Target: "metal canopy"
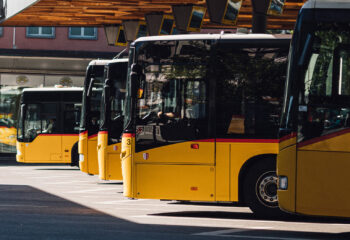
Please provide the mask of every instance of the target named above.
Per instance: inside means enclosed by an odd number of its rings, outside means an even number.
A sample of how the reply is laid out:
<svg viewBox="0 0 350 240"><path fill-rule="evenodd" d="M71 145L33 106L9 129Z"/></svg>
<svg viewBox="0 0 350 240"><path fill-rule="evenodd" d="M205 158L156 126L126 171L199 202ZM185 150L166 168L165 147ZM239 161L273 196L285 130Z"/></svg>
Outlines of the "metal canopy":
<svg viewBox="0 0 350 240"><path fill-rule="evenodd" d="M5 21L2 22L1 26L98 26L114 24L120 24L125 20L144 20L145 15L156 12L163 12L166 14L172 14L172 5L187 4L206 6L206 0L36 0L7 0L7 6L14 4L18 7L20 2L33 2L34 4L12 17L7 15ZM299 10L306 0L286 0L284 11L282 16L267 16L267 29L292 29L294 25ZM251 0L243 0L242 7L240 11L236 26L232 26L218 25L210 22L208 12L206 14L203 24L203 28L232 28L241 27L252 28L252 14L253 10ZM22 5L24 9L28 5Z"/></svg>

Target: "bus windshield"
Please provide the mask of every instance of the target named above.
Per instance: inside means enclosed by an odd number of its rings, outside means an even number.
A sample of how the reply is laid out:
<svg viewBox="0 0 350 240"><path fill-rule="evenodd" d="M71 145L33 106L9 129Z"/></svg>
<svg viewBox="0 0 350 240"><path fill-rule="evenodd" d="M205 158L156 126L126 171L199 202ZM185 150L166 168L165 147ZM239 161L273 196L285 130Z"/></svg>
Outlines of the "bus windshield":
<svg viewBox="0 0 350 240"><path fill-rule="evenodd" d="M304 34L306 39L300 39L299 42L303 43L299 50L299 54L295 56L294 64L297 64L297 73L296 77L300 79L299 102L299 110L300 116L298 142L317 137L337 131L350 126L350 40L349 25L338 23L317 23L308 34ZM289 89L286 103L288 112L288 105L293 101L288 102L292 94Z"/></svg>
<svg viewBox="0 0 350 240"><path fill-rule="evenodd" d="M84 85L84 89L82 107L81 119L80 124L80 128L91 131L91 134L97 133L98 129L98 122L100 118L100 107L104 78L103 80L104 69L104 65L90 65L87 74ZM88 95L89 89L91 89L90 95ZM92 79L94 79L92 83Z"/></svg>
<svg viewBox="0 0 350 240"><path fill-rule="evenodd" d="M126 84L128 61L124 61L122 62L117 62L111 63L105 66L105 78L106 80L102 95L101 104L100 130L103 131L107 130L109 134L108 133L109 144L115 143L120 141L120 137L123 129L124 109L124 105L126 90Z"/></svg>
<svg viewBox="0 0 350 240"><path fill-rule="evenodd" d="M211 41L178 41L143 43L142 46L138 46L137 57L137 63L141 66L143 75L141 83L143 97L138 100L136 108L137 140L136 149L140 150L146 147L155 147L151 145L163 145L180 141L202 138L207 135L206 121L207 117L207 67L209 63L211 46Z"/></svg>

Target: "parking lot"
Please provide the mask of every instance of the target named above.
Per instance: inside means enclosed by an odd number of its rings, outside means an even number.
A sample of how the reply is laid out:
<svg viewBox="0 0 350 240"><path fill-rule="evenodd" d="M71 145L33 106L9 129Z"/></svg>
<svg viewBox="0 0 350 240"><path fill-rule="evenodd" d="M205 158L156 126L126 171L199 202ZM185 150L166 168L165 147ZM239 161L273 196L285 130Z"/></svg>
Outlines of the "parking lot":
<svg viewBox="0 0 350 240"><path fill-rule="evenodd" d="M2 161L0 168L0 215L0 239L222 239L226 238L239 239L350 239L350 221L341 219L334 219L289 217L280 219L256 218L248 208L236 207L226 204L198 203L152 200L134 200L124 198L122 194L122 182L115 181L111 182L99 180L97 176L90 176L80 172L78 168L62 165L20 165L10 161Z"/></svg>

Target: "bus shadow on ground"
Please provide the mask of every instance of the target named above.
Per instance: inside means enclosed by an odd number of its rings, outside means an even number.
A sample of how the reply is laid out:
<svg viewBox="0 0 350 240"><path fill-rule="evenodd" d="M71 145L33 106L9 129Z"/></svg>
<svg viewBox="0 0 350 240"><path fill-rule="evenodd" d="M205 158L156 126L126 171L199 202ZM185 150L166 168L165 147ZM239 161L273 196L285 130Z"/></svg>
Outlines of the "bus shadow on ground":
<svg viewBox="0 0 350 240"><path fill-rule="evenodd" d="M80 169L76 167L72 167L70 168L43 168L33 169L35 170L39 170L39 171L43 170L48 171L80 171ZM43 165L40 166L47 166L47 164ZM52 166L57 166L55 165L49 165ZM64 165L57 165L60 166L64 166ZM65 167L66 166L68 165L65 165ZM29 166L31 166L30 164Z"/></svg>
<svg viewBox="0 0 350 240"><path fill-rule="evenodd" d="M151 214L149 215L158 216L181 217L205 218L222 219L230 219L253 220L260 220L275 221L294 222L317 223L332 223L345 224L349 224L349 230L350 228L350 219L344 218L317 217L314 217L295 215L285 213L280 216L260 216L256 215L251 212L242 212L208 211L182 211L180 212L169 212L163 213ZM234 205L230 207L235 207Z"/></svg>
<svg viewBox="0 0 350 240"><path fill-rule="evenodd" d="M0 239L48 239L52 240L65 239L80 239L84 240L101 239L136 240L140 239L145 240L157 240L170 239L174 240L205 239L221 239L228 236L237 239L241 239L240 236L246 239L278 239L282 238L295 239L309 237L312 239L349 239L350 233L346 232L340 234L322 233L309 233L294 231L284 231L262 230L245 229L235 228L225 229L218 227L195 227L188 224L188 226L149 224L141 224L118 218L96 210L26 185L0 185ZM178 217L182 215L188 216L190 213L179 213ZM196 212L192 216L200 217ZM223 229L226 234L221 234ZM209 214L203 211L203 215Z"/></svg>
<svg viewBox="0 0 350 240"><path fill-rule="evenodd" d="M110 182L107 180L99 180L102 182L97 182L98 185L123 185L123 182L121 181L117 182L113 181L114 182Z"/></svg>

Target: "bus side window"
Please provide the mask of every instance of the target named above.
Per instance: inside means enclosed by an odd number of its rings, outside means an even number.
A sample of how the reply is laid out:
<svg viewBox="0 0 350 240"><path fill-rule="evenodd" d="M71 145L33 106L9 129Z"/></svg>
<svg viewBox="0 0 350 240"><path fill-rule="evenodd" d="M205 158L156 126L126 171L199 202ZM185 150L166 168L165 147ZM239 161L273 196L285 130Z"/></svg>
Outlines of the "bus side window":
<svg viewBox="0 0 350 240"><path fill-rule="evenodd" d="M43 103L41 109L41 119L42 125L41 123L42 128L42 130L41 128L42 133L48 134L59 133L60 131L57 120L57 110L58 104L56 103Z"/></svg>
<svg viewBox="0 0 350 240"><path fill-rule="evenodd" d="M281 101L283 94L283 85L286 75L287 49L271 48L244 48L238 49L228 44L223 44L219 48L218 55L221 56L218 62L217 85L216 122L216 129L217 137L230 138L238 137L241 138L276 138L278 133L279 115L281 108Z"/></svg>
<svg viewBox="0 0 350 240"><path fill-rule="evenodd" d="M76 122L76 111L74 105L74 103L65 103L64 106L64 110L63 115L64 119L63 124L64 133L75 133L75 130L74 130Z"/></svg>

